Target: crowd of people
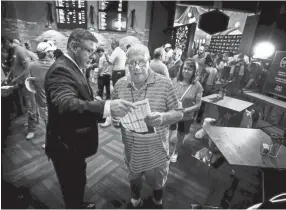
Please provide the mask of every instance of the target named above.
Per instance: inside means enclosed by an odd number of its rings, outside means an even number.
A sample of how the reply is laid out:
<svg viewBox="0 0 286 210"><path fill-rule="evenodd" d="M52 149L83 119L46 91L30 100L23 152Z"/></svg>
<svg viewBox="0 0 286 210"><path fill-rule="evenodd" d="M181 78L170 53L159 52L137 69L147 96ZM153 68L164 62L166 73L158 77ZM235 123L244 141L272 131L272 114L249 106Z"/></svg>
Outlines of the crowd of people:
<svg viewBox="0 0 286 210"><path fill-rule="evenodd" d="M237 89L248 88L256 83L261 74L258 69L258 64L250 61L246 55L240 54L234 56L229 53L215 55L207 51L205 46L201 46L197 55L182 60L183 51L179 48L172 49L171 43L155 49L151 60L149 49L142 44L127 45L125 50L120 47L118 41L113 40L111 44L112 51L110 55L99 44L97 40L89 31L82 29L75 29L70 35L67 44L67 53L62 53L52 41L46 40L38 44L36 54L32 52L18 41L6 39L2 47L7 53L3 52L2 69L7 78L3 83L17 86L22 96L28 109L28 130L27 139L33 139L35 130L35 125L39 116L43 119L46 126L46 139L45 150L48 157L52 160L61 188L66 208L95 208L94 203L83 203L84 190L86 183L86 158L96 154L98 147L98 126L99 122L104 128L112 123L116 127L121 129L125 160L129 170L128 175L132 196L127 208L162 208L163 190L167 179L170 161L176 163L178 156L178 149L184 142L185 136L189 133L191 125L196 121L201 121L203 109L202 102L202 97L213 92L217 81L235 80ZM156 133L151 135L135 134L121 126L120 119L135 108L134 103L148 98L150 104L151 112L144 121L147 125L156 128ZM141 199L142 179L143 174L153 187L153 196L146 203ZM177 140L174 149L170 153L169 144L173 130L177 130ZM96 94L89 83L97 79L98 88ZM97 74L90 74L96 70Z"/></svg>

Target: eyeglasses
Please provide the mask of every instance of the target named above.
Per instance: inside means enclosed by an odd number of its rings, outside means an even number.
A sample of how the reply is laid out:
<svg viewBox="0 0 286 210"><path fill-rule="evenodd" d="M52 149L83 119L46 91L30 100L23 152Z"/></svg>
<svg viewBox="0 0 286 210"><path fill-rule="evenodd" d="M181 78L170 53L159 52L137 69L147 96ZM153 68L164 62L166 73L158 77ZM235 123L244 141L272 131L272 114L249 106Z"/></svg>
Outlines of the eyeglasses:
<svg viewBox="0 0 286 210"><path fill-rule="evenodd" d="M89 56L90 55L94 53L94 50L89 48L87 48L81 45L80 47L79 45L79 47L87 52L88 52Z"/></svg>
<svg viewBox="0 0 286 210"><path fill-rule="evenodd" d="M138 62L132 61L127 64L131 67L136 67L137 64L139 67L145 67L147 62L148 61L140 61Z"/></svg>
<svg viewBox="0 0 286 210"><path fill-rule="evenodd" d="M191 66L187 67L183 67L183 71L194 71L196 67L194 66Z"/></svg>

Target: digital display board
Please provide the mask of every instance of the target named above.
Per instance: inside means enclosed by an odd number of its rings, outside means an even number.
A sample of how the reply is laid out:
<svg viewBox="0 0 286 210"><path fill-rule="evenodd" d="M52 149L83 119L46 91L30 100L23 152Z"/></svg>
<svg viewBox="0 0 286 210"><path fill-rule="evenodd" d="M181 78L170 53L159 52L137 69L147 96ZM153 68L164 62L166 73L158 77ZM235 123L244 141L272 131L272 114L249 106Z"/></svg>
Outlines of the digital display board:
<svg viewBox="0 0 286 210"><path fill-rule="evenodd" d="M100 0L98 3L98 29L101 31L123 31L123 32L127 31L127 19L128 5L128 1L121 1L123 0L117 1L110 1Z"/></svg>
<svg viewBox="0 0 286 210"><path fill-rule="evenodd" d="M87 9L87 5L86 1L78 0L74 0L70 1L66 0L57 0L56 3L57 23L58 28L65 29L83 28L87 29L87 13L86 15Z"/></svg>
<svg viewBox="0 0 286 210"><path fill-rule="evenodd" d="M269 93L283 98L286 99L286 51L277 51L275 54L270 70L268 78L264 87L263 93L264 92Z"/></svg>

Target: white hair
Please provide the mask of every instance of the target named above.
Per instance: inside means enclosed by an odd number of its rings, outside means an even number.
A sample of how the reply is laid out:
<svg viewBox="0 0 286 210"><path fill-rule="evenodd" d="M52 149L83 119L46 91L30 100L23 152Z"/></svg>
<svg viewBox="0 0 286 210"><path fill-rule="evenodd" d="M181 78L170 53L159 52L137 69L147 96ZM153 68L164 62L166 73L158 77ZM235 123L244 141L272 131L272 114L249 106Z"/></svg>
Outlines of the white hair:
<svg viewBox="0 0 286 210"><path fill-rule="evenodd" d="M126 53L127 58L128 58L132 55L144 54L146 60L148 60L150 57L150 53L148 47L142 44L138 44L140 43L136 44L135 44L130 47Z"/></svg>
<svg viewBox="0 0 286 210"><path fill-rule="evenodd" d="M181 48L175 48L174 52L178 55L180 55L181 56L183 52Z"/></svg>

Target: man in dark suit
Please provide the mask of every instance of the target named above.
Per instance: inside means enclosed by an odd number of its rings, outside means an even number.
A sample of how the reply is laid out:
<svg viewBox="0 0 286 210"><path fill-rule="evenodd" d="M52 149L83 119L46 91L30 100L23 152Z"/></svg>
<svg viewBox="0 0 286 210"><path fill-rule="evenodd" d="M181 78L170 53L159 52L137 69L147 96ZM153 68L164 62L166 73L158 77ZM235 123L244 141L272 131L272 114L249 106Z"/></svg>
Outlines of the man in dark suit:
<svg viewBox="0 0 286 210"><path fill-rule="evenodd" d="M48 117L46 147L46 154L52 160L61 188L66 208L75 208L79 209L86 208L95 208L94 203L84 203L83 200L86 181L86 158L92 156L97 152L98 144L98 121L102 121L105 117L123 117L131 108L135 108L131 103L124 100L100 101L93 100L93 93L86 79L82 69L85 68L96 48L97 39L88 31L83 29L75 29L70 35L67 45L67 53L56 60L47 73L45 80L45 87L48 109Z"/></svg>
<svg viewBox="0 0 286 210"><path fill-rule="evenodd" d="M183 64L182 60L181 59L182 53L183 53L181 49L180 48L176 48L173 52L173 54L171 60L171 61L167 67L168 67L169 75L171 79L173 79L177 77L181 67Z"/></svg>

